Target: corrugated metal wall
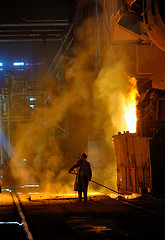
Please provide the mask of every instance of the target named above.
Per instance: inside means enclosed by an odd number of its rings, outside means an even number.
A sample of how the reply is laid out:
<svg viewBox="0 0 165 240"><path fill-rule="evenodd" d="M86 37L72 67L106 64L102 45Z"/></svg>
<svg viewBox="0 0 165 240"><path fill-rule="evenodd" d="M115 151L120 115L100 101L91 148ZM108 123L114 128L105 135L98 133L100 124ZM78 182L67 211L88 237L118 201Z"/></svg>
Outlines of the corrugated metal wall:
<svg viewBox="0 0 165 240"><path fill-rule="evenodd" d="M146 188L152 189L151 163L150 154L150 138L142 137L140 137L135 134L126 133L124 134L120 134L113 136L113 140L117 167L117 181L118 189L120 193L128 193L126 192L140 193L141 189Z"/></svg>

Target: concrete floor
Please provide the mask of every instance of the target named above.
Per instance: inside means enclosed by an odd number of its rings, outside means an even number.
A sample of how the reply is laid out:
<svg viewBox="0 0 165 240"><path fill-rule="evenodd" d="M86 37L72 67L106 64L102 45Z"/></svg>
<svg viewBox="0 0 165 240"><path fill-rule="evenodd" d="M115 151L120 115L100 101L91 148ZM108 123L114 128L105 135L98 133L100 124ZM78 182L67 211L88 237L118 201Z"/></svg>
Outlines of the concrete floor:
<svg viewBox="0 0 165 240"><path fill-rule="evenodd" d="M61 240L92 239L104 239L108 240L115 239L139 239L143 237L146 239L161 239L165 232L165 200L160 200L139 198L130 200L121 199L117 200L111 198L105 195L94 195L89 197L88 203L78 203L74 197L70 196L50 194L22 194L18 194L22 204L22 208L31 232L34 238L42 240L52 239ZM18 220L12 201L8 192L0 194L0 222L17 222ZM13 233L16 239L25 239L21 226L17 224L9 225L1 224L0 229L4 234L10 232L14 228ZM17 231L20 236L16 237ZM7 240L12 238L3 238Z"/></svg>

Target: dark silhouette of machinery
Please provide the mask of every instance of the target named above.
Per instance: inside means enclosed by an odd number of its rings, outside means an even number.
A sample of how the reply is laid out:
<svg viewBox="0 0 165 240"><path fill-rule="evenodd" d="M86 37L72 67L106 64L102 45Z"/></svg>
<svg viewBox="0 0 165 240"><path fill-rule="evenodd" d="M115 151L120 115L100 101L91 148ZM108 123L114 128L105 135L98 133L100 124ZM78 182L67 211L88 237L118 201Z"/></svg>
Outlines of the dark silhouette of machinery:
<svg viewBox="0 0 165 240"><path fill-rule="evenodd" d="M137 124L137 130L135 134L127 133L120 133L117 135L113 136L114 147L115 151L115 157L117 164L117 183L119 192L124 193L133 192L137 193L144 192L146 193L151 192L155 194L164 195L165 193L165 76L164 72L165 66L165 16L164 12L163 1L159 0L126 0L124 1L120 1L120 7L115 16L117 20L117 31L125 29L130 35L130 40L134 40L131 35L138 38L135 40L137 41L135 53L131 55L129 49L130 48L133 53L133 47L128 43L127 55L133 60L132 68L128 70L132 75L136 76L140 98L137 107L137 113L138 117Z"/></svg>

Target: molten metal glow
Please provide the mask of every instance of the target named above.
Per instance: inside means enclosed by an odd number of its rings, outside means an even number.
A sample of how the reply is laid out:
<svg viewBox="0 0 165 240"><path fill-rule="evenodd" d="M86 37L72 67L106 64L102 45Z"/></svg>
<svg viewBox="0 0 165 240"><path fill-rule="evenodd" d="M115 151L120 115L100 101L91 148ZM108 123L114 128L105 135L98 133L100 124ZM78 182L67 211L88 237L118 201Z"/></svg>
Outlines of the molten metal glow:
<svg viewBox="0 0 165 240"><path fill-rule="evenodd" d="M127 199L133 199L137 198L141 196L141 194L138 194L134 193L130 195L124 195L124 198Z"/></svg>
<svg viewBox="0 0 165 240"><path fill-rule="evenodd" d="M136 79L134 77L129 79L130 86L130 90L128 95L124 98L123 102L124 114L124 118L127 126L127 130L131 133L135 133L136 131L137 115L136 113L137 97L139 94L137 88Z"/></svg>

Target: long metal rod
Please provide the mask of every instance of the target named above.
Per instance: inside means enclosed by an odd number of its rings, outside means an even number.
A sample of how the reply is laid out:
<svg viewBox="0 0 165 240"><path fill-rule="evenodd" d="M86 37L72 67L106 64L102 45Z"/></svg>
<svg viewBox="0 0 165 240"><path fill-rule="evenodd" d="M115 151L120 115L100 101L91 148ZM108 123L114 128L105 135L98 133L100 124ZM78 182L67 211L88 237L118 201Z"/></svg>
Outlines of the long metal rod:
<svg viewBox="0 0 165 240"><path fill-rule="evenodd" d="M93 180L90 181L92 182L107 189L120 195L121 195L123 194L119 194L117 191L110 188L104 185L97 182Z"/></svg>
<svg viewBox="0 0 165 240"><path fill-rule="evenodd" d="M61 45L61 46L53 60L50 66L49 67L48 71L47 72L50 76L52 75L57 67L58 64L61 59L64 55L65 54L63 52L65 52L66 49L64 49L64 51L62 52L63 49L66 42L70 33L74 27L74 23L73 23L67 33ZM57 63L57 60L61 53L63 54L59 61ZM73 37L67 46L69 45L70 47L70 42L71 44ZM56 64L55 69L52 69L54 66L56 62ZM68 50L68 47L67 48Z"/></svg>
<svg viewBox="0 0 165 240"><path fill-rule="evenodd" d="M119 195L123 196L124 195L117 192L117 191L108 187L93 180L90 181L92 182L107 189L118 194ZM70 171L70 174L78 175L77 174L75 171L74 169L71 173Z"/></svg>
<svg viewBox="0 0 165 240"><path fill-rule="evenodd" d="M15 24L17 23L11 24L0 24L0 29L3 28L7 28L11 27L13 28L17 28L24 27L22 28L31 27L42 27L57 26L68 26L69 23L67 22L45 22L47 23L41 22L42 23L36 22L38 23L34 22L36 23L21 23Z"/></svg>

